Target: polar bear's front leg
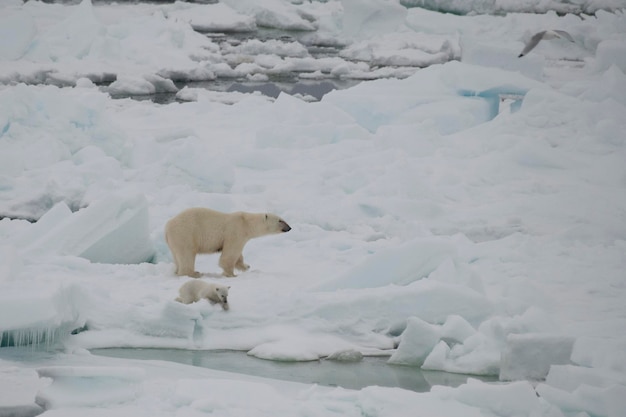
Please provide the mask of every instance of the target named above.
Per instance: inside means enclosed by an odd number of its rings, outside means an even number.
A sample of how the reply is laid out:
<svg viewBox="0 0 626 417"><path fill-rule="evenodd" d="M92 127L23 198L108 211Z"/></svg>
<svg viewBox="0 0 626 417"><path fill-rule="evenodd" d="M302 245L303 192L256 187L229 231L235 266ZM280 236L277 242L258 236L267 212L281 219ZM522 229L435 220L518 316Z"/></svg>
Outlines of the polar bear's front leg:
<svg viewBox="0 0 626 417"><path fill-rule="evenodd" d="M195 261L196 253L187 253L185 254L179 254L175 259L177 262L177 268L176 273L178 276L182 276L186 275L195 278L200 278L200 273L195 270Z"/></svg>

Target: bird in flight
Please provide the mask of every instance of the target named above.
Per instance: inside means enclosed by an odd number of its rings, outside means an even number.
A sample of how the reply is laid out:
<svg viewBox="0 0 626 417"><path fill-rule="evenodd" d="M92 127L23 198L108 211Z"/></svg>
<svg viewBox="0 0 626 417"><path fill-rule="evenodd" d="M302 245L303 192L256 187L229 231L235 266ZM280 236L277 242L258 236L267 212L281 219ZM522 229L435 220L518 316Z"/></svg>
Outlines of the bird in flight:
<svg viewBox="0 0 626 417"><path fill-rule="evenodd" d="M536 47L538 43L542 40L547 40L559 38L568 40L572 42L575 42L571 35L567 32L562 30L545 30L537 33L531 37L529 41L525 44L524 48L517 58L522 57Z"/></svg>

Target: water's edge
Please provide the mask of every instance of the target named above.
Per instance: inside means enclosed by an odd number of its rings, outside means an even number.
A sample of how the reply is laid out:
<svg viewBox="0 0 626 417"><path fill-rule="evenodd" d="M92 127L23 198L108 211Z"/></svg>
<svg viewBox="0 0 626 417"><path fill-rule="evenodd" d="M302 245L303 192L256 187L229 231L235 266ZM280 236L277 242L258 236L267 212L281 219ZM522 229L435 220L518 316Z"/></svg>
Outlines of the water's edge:
<svg viewBox="0 0 626 417"><path fill-rule="evenodd" d="M288 381L340 387L350 389L359 389L369 386L397 387L418 392L428 392L435 385L456 387L465 383L469 377L486 381L497 381L497 377L480 377L434 371L424 371L416 367L392 365L387 363L387 357L364 357L362 361L354 362L342 362L326 360L303 362L284 362L259 359L240 351L222 350L201 351L176 349L146 349L108 348L104 349L92 349L91 354L115 358L148 360L162 360L217 370Z"/></svg>

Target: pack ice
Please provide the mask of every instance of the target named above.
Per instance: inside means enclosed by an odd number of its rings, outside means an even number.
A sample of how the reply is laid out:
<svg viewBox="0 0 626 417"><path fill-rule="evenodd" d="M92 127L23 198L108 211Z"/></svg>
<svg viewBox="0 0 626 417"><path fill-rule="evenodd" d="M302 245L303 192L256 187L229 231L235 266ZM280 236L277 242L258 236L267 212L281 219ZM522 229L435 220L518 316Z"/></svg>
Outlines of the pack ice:
<svg viewBox="0 0 626 417"><path fill-rule="evenodd" d="M266 1L225 1L214 4L54 4L8 0L0 6L0 415L100 416L217 415L275 416L386 415L621 417L626 409L626 366L624 258L626 247L626 113L625 14L611 1L550 6L553 2L471 2L476 12L577 10L595 15L517 13L452 15L402 5L427 2L378 0L310 2ZM204 303L183 305L174 301L180 284L162 234L165 222L182 209L202 205L221 211L270 211L287 218L294 231L248 244L245 257L254 268L229 281L231 310ZM93 356L88 349L110 347L238 350L265 360L318 362L330 358L384 355L392 366L496 377L498 384L471 380L457 388L438 386L426 394L373 386L358 390L291 383L158 361L138 361ZM310 103L282 93L274 101L251 94L219 98L195 90L184 93L196 101L159 104L112 98L110 94L175 92L174 80L212 80L219 77L269 78L291 72L303 77L370 80ZM257 30L265 27L300 30L301 44L293 41L222 43L193 30ZM525 39L544 29L567 30L576 42L543 42L524 58L517 58ZM215 256L199 257L204 280L223 282ZM302 44L340 48L337 56L314 59ZM451 10L460 2L433 1L437 9Z"/></svg>

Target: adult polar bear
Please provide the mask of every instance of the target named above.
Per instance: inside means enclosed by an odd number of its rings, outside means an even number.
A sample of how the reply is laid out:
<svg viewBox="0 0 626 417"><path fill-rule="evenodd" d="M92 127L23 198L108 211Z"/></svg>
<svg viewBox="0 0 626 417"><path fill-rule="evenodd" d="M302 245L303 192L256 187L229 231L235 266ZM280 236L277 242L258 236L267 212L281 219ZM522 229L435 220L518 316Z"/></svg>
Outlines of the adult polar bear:
<svg viewBox="0 0 626 417"><path fill-rule="evenodd" d="M196 278L201 275L195 269L195 259L197 254L207 254L221 252L219 264L223 271L223 275L227 277L235 277L234 269L245 270L249 269L249 265L244 263L242 252L245 244L250 239L267 235L288 232L292 228L277 215L268 213L250 213L244 212L224 213L206 208L195 207L185 210L167 222L165 228L165 239L172 253L176 268L176 274L180 276L187 275Z"/></svg>

